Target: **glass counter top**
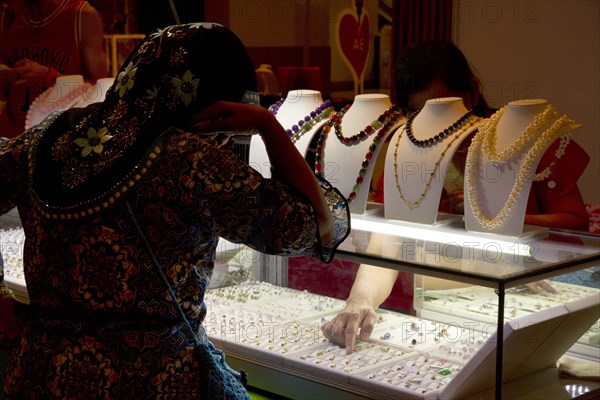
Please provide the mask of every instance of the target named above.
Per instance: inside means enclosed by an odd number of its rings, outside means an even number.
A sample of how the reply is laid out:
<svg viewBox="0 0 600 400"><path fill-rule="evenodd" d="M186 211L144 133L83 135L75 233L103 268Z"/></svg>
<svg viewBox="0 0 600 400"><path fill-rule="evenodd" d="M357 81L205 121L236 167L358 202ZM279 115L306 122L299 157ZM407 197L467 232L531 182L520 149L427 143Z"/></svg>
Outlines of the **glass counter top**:
<svg viewBox="0 0 600 400"><path fill-rule="evenodd" d="M338 249L337 258L427 275L497 288L501 284L507 288L570 272L600 265L600 236L581 232L557 231L544 228L527 226L522 237L510 237L466 231L460 216L441 215L435 225L424 225L384 219L382 207L377 207L361 215L352 215L352 232Z"/></svg>

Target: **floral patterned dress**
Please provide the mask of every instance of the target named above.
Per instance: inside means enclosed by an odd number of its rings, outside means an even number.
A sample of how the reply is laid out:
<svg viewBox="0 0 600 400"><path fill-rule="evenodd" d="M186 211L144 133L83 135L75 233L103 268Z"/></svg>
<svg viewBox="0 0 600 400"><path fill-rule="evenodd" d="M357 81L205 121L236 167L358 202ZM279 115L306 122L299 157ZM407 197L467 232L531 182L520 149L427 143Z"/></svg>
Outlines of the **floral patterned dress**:
<svg viewBox="0 0 600 400"><path fill-rule="evenodd" d="M56 113L16 138L0 142L0 215L17 206L25 233L24 272L31 303L20 311L25 326L10 353L4 387L6 398L119 399L149 399L248 398L238 373L226 366L223 355L210 344L201 325L206 313L204 298L213 269L219 237L271 254L307 255L329 261L340 242L347 236L349 223L344 199L323 181L324 192L336 220L336 234L331 243L320 243L314 208L305 197L275 178L267 179L228 150L216 146L212 140L168 126L162 122L198 101L212 102L214 98L200 99L211 87L198 88L199 63L187 60L183 48L226 38L229 33L215 25L192 25L173 27L149 36L126 64L113 89L102 104ZM189 340L174 295L201 343L199 347ZM160 268L172 289L171 294L156 269ZM164 75L176 67L177 76ZM223 59L233 51L226 46ZM143 228L143 237L136 228L136 222Z"/></svg>
<svg viewBox="0 0 600 400"><path fill-rule="evenodd" d="M4 389L8 398L22 398L24 392L33 399L48 396L72 399L119 398L200 398L200 385L221 384L218 378L211 382L210 374L204 375L182 330L183 323L145 248L123 203L92 217L76 221L46 218L29 200L26 176L28 147L40 130L32 129L26 135L1 143L0 182L9 189L0 195L0 212L5 213L18 203L27 239L24 251L25 273L31 304L23 332L11 355ZM151 173L135 186L127 198L190 321L198 330L206 312L203 299L212 271L219 237L271 254L317 254L316 223L312 208L305 200L279 181L266 179L231 153L217 148L192 134L177 131L159 138L154 147L161 154L155 161Z"/></svg>

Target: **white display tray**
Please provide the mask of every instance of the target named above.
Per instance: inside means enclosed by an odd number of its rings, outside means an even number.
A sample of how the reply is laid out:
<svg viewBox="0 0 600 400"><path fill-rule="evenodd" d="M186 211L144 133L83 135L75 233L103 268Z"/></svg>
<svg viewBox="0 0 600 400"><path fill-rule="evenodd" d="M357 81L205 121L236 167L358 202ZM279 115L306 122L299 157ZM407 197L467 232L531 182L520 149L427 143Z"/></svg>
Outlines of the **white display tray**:
<svg viewBox="0 0 600 400"><path fill-rule="evenodd" d="M228 354L294 375L301 376L355 393L367 393L370 398L407 399L452 399L470 395L493 388L495 381L496 331L491 323L478 327L468 320L464 325L445 323L380 310L377 324L368 342L358 342L356 351L349 355L341 348L325 339L320 331L320 324L334 316L344 302L275 286L269 289L269 284L255 283L262 289L253 290L249 281L242 290L264 294L241 304L231 301L227 306L222 300L230 289L234 300L241 288L220 288L219 307L214 304L213 292L207 295L208 309L207 321L213 330L207 329L210 338ZM597 321L600 298L593 296L566 304L549 308L506 322L504 328L504 382L511 382L532 373L556 367L556 361Z"/></svg>

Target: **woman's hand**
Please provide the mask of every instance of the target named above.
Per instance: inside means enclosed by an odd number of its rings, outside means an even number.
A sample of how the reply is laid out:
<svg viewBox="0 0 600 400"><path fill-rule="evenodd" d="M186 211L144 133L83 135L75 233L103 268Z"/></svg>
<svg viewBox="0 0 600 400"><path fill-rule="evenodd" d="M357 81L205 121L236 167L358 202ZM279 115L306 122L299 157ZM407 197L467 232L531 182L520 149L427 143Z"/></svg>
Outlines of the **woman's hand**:
<svg viewBox="0 0 600 400"><path fill-rule="evenodd" d="M27 59L23 59L16 62L13 71L16 74L17 80L23 80L30 84L42 84L46 83L46 77L49 71L49 68L31 60Z"/></svg>
<svg viewBox="0 0 600 400"><path fill-rule="evenodd" d="M374 309L365 302L361 301L348 300L345 308L335 316L332 320L325 323L321 326L322 333L330 340L342 346L346 346L346 353L351 354L354 350L357 334L360 329L359 339L364 341L368 340L374 328L377 318Z"/></svg>
<svg viewBox="0 0 600 400"><path fill-rule="evenodd" d="M186 121L183 128L198 133L218 133L230 132L233 134L256 134L263 130L270 124L277 122L270 112L261 106L255 105L221 101L213 104L191 117Z"/></svg>
<svg viewBox="0 0 600 400"><path fill-rule="evenodd" d="M550 284L545 281L538 281L530 283L529 283L525 285L525 288L528 293L533 293L533 294L542 292L555 293L556 293L556 289L553 288Z"/></svg>
<svg viewBox="0 0 600 400"><path fill-rule="evenodd" d="M256 105L228 102L221 101L214 104L202 110L185 122L184 129L199 133L232 132L232 134L250 134L259 133L265 146L272 170L277 177L302 193L308 198L315 210L319 227L319 231L322 244L327 245L334 236L333 218L326 202L322 191L313 172L304 158L299 152L277 119L266 108Z"/></svg>

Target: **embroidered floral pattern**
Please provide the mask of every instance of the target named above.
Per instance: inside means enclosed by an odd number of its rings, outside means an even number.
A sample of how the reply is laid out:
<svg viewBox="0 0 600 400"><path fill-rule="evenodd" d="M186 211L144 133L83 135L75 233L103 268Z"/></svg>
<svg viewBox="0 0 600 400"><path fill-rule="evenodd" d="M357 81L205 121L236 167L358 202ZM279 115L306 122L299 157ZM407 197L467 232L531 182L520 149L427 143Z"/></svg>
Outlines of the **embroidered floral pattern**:
<svg viewBox="0 0 600 400"><path fill-rule="evenodd" d="M136 139L136 134L139 128L140 120L136 117L132 117L131 119L122 124L117 129L117 133L114 140L118 148L124 148L128 147L134 143Z"/></svg>
<svg viewBox="0 0 600 400"><path fill-rule="evenodd" d="M140 126L156 112L167 110L176 110L190 105L197 100L200 80L194 73L193 65L186 66L190 53L183 41L195 30L210 29L222 25L210 23L196 23L183 26L172 26L152 32L117 75L113 89L112 105L97 115L89 114L76 124L76 130L86 132L85 137L79 137L73 140L71 136L62 136L53 147L53 160L64 162L80 151L81 158L88 158L87 171L76 171L64 164L61 183L66 187L73 188L84 182L87 178L98 174L115 163L136 140ZM148 68L152 69L157 61L167 64L171 68L180 70L167 70L161 78L150 80L146 79ZM117 148L107 151L113 146Z"/></svg>
<svg viewBox="0 0 600 400"><path fill-rule="evenodd" d="M154 86L150 89L146 89L146 99L152 100L156 98L158 95L158 88L155 86Z"/></svg>
<svg viewBox="0 0 600 400"><path fill-rule="evenodd" d="M78 146L83 148L81 155L82 157L86 157L92 152L99 154L103 151L105 143L113 137L108 134L108 128L104 127L97 130L95 128L89 127L85 138L78 138L74 141Z"/></svg>
<svg viewBox="0 0 600 400"><path fill-rule="evenodd" d="M118 100L116 104L112 108L108 114L106 118L106 122L109 127L114 127L117 123L123 119L127 111L127 103L121 100Z"/></svg>
<svg viewBox="0 0 600 400"><path fill-rule="evenodd" d="M35 393L44 393L67 399L185 398L190 393L196 398L244 398L242 385L226 371L221 356L199 358L182 331L183 323L156 272L141 241L133 232L132 224L121 200L116 198L117 206L74 223L65 219L48 219L35 207L24 207L30 236L23 251L28 255L24 263L29 293L42 311L25 325L22 337L13 350L17 360L7 369L4 395L9 399L21 399ZM180 297L194 327L199 327L205 316L204 300L210 272L213 268L218 235L235 242L245 242L259 251L277 254L288 248L291 254L317 255L316 243L317 229L311 205L287 186L274 179L266 179L232 154L211 145L194 134L174 129L171 134L160 137L155 144L161 149L148 179L141 180L128 199L144 224L144 230L153 247L159 249L160 262ZM8 182L8 190L0 192L0 207L14 206L11 199L22 195L27 167L23 142L18 139L0 147L5 168L0 169L1 181ZM119 147L112 147L86 158L73 157L65 163L73 175L91 170L85 164L108 156ZM204 388L229 390L228 395L203 396L195 392ZM97 392L92 394L81 385L93 382ZM51 315L45 314L50 308L55 310ZM223 379L230 381L224 389ZM343 198L336 192L336 201ZM228 190L235 186L242 190Z"/></svg>
<svg viewBox="0 0 600 400"><path fill-rule="evenodd" d="M171 82L175 90L176 96L180 97L183 104L188 106L196 96L199 83L199 79L194 77L191 71L187 70L181 79L177 77L172 77Z"/></svg>
<svg viewBox="0 0 600 400"><path fill-rule="evenodd" d="M87 170L87 163L80 159L75 158L67 160L61 175L61 180L67 187L72 188L76 187L82 183L86 180L88 175Z"/></svg>
<svg viewBox="0 0 600 400"><path fill-rule="evenodd" d="M132 89L134 85L135 75L137 71L137 67L133 67L133 63L130 62L124 70L120 72L117 76L117 81L115 85L115 89L119 94L120 97L123 97L128 90Z"/></svg>
<svg viewBox="0 0 600 400"><path fill-rule="evenodd" d="M193 353L191 349L187 349L180 353L180 358L164 366L164 370L159 374L153 378L152 382L156 387L158 394L158 398L169 398L188 399L201 398L200 385L189 385L188 382L199 381L199 369L197 363L193 359Z"/></svg>
<svg viewBox="0 0 600 400"><path fill-rule="evenodd" d="M73 156L74 150L72 145L73 141L73 131L68 131L67 133L59 137L52 150L52 159L56 161L64 160Z"/></svg>
<svg viewBox="0 0 600 400"><path fill-rule="evenodd" d="M87 126L89 118L89 115L81 119L76 125L76 130L80 131L81 130L85 129L86 125Z"/></svg>
<svg viewBox="0 0 600 400"><path fill-rule="evenodd" d="M183 48L181 47L179 48L171 51L170 57L169 60L169 65L173 67L184 63L185 59L185 56L189 53Z"/></svg>
<svg viewBox="0 0 600 400"><path fill-rule="evenodd" d="M222 27L223 25L217 23L207 22L199 22L197 23L192 23L190 24L190 28L201 29L199 28L208 29L206 30L211 29L214 27Z"/></svg>
<svg viewBox="0 0 600 400"><path fill-rule="evenodd" d="M97 174L101 173L104 169L109 167L115 163L121 156L121 152L113 149L108 149L110 150L105 151L100 154L96 163L95 164L94 173Z"/></svg>
<svg viewBox="0 0 600 400"><path fill-rule="evenodd" d="M54 369L54 378L49 384L49 388L52 394L58 398L70 399L89 398L110 398L110 388L117 383L119 377L113 366L113 361L103 353L103 346L92 338L84 337L71 346L65 348L63 353L56 355L52 361ZM102 377L99 381L97 377Z"/></svg>
<svg viewBox="0 0 600 400"><path fill-rule="evenodd" d="M71 246L71 251L75 258L77 267L71 269L70 274L78 284L78 292L76 296L84 299L97 309L103 309L122 308L131 302L135 296L127 284L137 275L138 269L133 259L135 253L132 248L124 246L119 234L111 229L98 227L87 236L83 237L81 242Z"/></svg>

